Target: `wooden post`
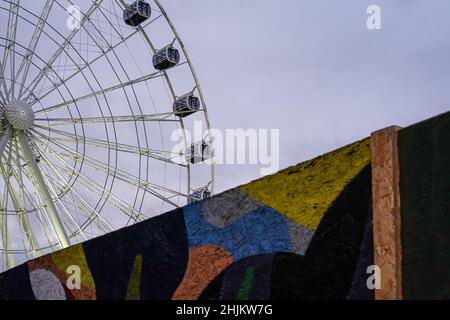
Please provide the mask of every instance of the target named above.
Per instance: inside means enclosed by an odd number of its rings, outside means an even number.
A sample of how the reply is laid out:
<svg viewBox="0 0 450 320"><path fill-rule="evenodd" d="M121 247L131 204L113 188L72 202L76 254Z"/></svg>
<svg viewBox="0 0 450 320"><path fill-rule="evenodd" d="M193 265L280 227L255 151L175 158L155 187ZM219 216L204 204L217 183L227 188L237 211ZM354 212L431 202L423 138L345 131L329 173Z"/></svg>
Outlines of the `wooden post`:
<svg viewBox="0 0 450 320"><path fill-rule="evenodd" d="M381 274L381 288L375 290L375 296L376 300L395 300L402 299L402 260L401 237L400 182L398 139L398 133L399 127L393 126L374 132L371 136L372 172L373 223L374 243L374 263L380 268Z"/></svg>

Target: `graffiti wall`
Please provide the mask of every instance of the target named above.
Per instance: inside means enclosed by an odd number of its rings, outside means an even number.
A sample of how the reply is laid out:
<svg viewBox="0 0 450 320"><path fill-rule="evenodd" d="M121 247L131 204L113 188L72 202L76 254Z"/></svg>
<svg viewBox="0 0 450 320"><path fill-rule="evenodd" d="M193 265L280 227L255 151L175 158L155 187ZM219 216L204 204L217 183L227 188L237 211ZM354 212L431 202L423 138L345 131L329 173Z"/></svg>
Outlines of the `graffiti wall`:
<svg viewBox="0 0 450 320"><path fill-rule="evenodd" d="M372 264L371 189L370 155L369 140L367 139L237 188L233 189L201 202L186 206L129 227L39 258L19 266L0 275L0 299L250 299L306 299L310 298L351 299L373 299L373 292L366 288L366 267Z"/></svg>
<svg viewBox="0 0 450 320"><path fill-rule="evenodd" d="M0 299L100 299L137 300L144 299L205 300L228 299L242 300L255 299L449 299L450 287L449 231L450 227L450 112L407 128L390 127L376 132L366 139L215 196L106 235L30 261L0 275ZM370 287L368 267L379 264L381 288Z"/></svg>

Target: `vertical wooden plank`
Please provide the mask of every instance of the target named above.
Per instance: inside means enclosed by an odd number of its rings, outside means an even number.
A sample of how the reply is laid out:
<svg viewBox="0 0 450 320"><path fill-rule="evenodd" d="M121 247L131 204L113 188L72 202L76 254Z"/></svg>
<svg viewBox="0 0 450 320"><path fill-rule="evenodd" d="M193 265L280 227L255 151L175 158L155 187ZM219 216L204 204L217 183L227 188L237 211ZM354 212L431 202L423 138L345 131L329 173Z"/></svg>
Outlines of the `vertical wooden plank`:
<svg viewBox="0 0 450 320"><path fill-rule="evenodd" d="M374 261L381 271L381 288L376 290L375 297L378 300L395 300L402 299L402 264L401 231L400 192L399 186L400 180L398 142L398 133L399 127L393 126L374 132L371 136L372 170L373 223L374 239Z"/></svg>

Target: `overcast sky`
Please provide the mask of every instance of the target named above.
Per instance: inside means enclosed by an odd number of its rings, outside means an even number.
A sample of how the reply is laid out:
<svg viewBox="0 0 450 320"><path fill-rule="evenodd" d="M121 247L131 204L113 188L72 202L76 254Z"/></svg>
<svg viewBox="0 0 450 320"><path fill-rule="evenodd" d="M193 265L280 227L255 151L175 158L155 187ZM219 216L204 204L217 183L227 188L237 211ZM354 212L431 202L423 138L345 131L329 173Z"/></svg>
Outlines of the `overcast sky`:
<svg viewBox="0 0 450 320"><path fill-rule="evenodd" d="M259 0L161 0L179 30L199 75L206 97L212 124L216 128L280 128L280 159L282 168L292 165L368 136L375 130L395 124L405 126L450 110L450 0L344 0L281 0L277 1ZM260 177L259 166L220 165L217 169L216 185L218 192ZM381 7L382 30L370 32L366 26L366 8L373 3Z"/></svg>

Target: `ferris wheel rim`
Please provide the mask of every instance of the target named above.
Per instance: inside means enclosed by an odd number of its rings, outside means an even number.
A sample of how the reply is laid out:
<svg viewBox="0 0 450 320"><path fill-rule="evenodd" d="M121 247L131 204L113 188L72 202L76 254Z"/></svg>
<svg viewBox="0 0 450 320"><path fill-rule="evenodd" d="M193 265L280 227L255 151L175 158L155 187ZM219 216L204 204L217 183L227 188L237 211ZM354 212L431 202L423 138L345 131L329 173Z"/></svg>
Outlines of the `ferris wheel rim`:
<svg viewBox="0 0 450 320"><path fill-rule="evenodd" d="M60 122L66 122L67 125L71 125L81 131L82 146L85 148L87 144L91 143L93 145L100 142L92 140L85 140L88 138L85 133L85 129L84 125L87 123L101 122L101 119L90 118L86 120L81 116L79 108L75 100L77 95L72 95L71 89L67 87L67 78L65 79L58 76L58 72L53 71L55 75L57 75L60 81L56 87L52 90L47 92L44 97L33 97L36 86L42 78L35 82L31 82L32 86L25 86L25 76L22 83L19 83L18 79L10 79L6 78L3 72L5 66L4 61L0 61L1 63L0 67L1 71L0 78L1 86L6 86L6 81L10 81L12 85L8 91L8 89L4 90L5 96L1 95L0 99L2 107L3 108L12 102L9 99L11 91L13 91L10 97L14 97L14 91L16 87L19 92L19 101L22 101L21 97L26 96L23 101L27 101L31 99L30 103L33 106L37 104L39 105L41 100L53 92L58 92L66 105L70 104L74 106L78 117L73 117L71 112L69 109L70 120L59 119ZM47 122L47 124L57 121L53 118L49 118L47 111L51 111L56 110L56 106L54 110L45 110L43 106L39 111L34 110L34 115L44 114L44 118L35 118L33 128L29 129L26 134L13 128L13 136L8 141L5 151L8 151L10 155L10 161L17 161L20 165L22 155L18 152L14 157L11 157L12 150L14 149L18 150L17 144L29 143L30 148L34 147L37 149L37 144L40 144L49 150L51 149L48 145L52 143L56 145L58 141L45 141L45 136L41 135L44 128L50 132L52 130L49 124L47 127L36 124L36 122ZM152 43L150 38L145 28L161 17L164 17L167 23L170 27L177 43L183 51L186 61L181 64L188 64L195 86L202 104L201 113L202 113L206 123L207 131L209 134L211 129L206 104L200 83L199 83L197 75L186 49L178 33L164 9L158 0L153 0L161 13L160 15L150 21L142 27L140 26L136 27L136 30L131 33L120 43L115 44L118 46L136 34L141 33L147 44L151 49L153 46L153 52L155 52L155 48ZM9 42L8 36L5 38L0 36L1 43L0 47L5 49L4 54L12 48L11 53L15 56L22 56L22 62L28 63L27 68L33 65L38 70L40 70L37 77L41 77L42 68L35 64L32 57L36 57L46 63L45 59L43 59L35 52L24 46L15 39L9 47L3 45L3 41ZM76 158L72 168L77 174L76 178L71 182L73 186L80 178L83 167L87 162L92 166L102 167L93 159L83 154L81 158L81 166L76 170L78 158ZM182 196L189 200L191 188L191 164L188 163L187 165L183 165L187 172L187 190L185 194L164 187L160 187L160 190L164 192L172 192L180 197ZM17 29L17 21L19 18L31 24L31 22L19 14L19 10L26 10L33 16L38 19L39 23L41 23L40 17L29 11L20 4L20 1L12 0L11 1L3 0L4 3L10 3L10 8L13 6L17 7L17 11L14 15L16 20L15 25ZM165 70L158 72L163 75L163 77L171 91L173 101L175 101L177 97L173 88L172 79ZM118 116L114 116L107 102L106 103L107 107L110 112L110 115L106 117L102 116L103 122L107 122L112 123L113 130L115 133L115 121L121 120L125 121L123 117L118 120ZM61 191L59 195L54 190L49 199L50 203L55 203L63 198L69 192L69 188L65 192ZM67 40L67 38L58 32L47 19L48 15L44 21L43 19L43 26L40 31L38 39L44 33L45 35L45 30L43 30L46 26L52 29L59 34L60 34L61 38ZM96 209L103 197L103 193L105 192L105 186L102 189L102 194L99 198L99 202L96 203L92 212L101 217L100 213L108 200L109 195L104 199L103 204L96 213ZM130 150L131 145L120 144L116 135L114 135L115 143L113 143L116 155L119 151L119 147ZM0 252L12 252L10 253L24 252L28 254L32 251L37 252L36 248L31 248L34 250L30 250L26 248L23 250L5 250L4 247L0 248ZM92 0L93 5L87 12L88 16L96 10L103 1L104 0ZM214 188L214 162L211 163L210 185L211 185L212 192ZM113 168L114 172L112 179L116 179L116 174L120 174L124 180L124 173L117 165ZM72 101L67 101L63 94L59 91L60 86L65 87L68 94L72 99ZM4 210L0 210L1 216L13 215L14 210L9 210L6 206ZM139 119L133 118L134 122L139 121L148 121L152 116L157 117L163 117L166 115L158 114L150 115L148 119ZM93 61L85 61L86 63L83 68L89 69L93 77L95 78L95 73L89 68ZM45 11L48 4L52 5L56 3L61 6L58 0L47 0L43 11ZM76 139L76 151L72 150L72 153L78 155L78 141L79 137L75 134L72 138ZM5 188L10 176L15 174L10 172L8 177L8 179L3 171L1 174L5 183ZM23 211L26 217L31 212L38 212L38 208L37 206L29 210ZM171 121L179 122L182 129L184 129L184 121L182 117ZM106 93L100 83L98 83L101 89L98 94L106 98ZM47 171L50 167L49 160L44 156L42 156L42 160L48 166ZM23 55L17 50L16 46L21 47L26 51ZM52 84L53 82L48 77L48 75L45 71L42 76L47 78ZM51 243L49 247L39 247L38 250L46 249L50 247L55 248ZM55 171L55 175L58 172L57 168L62 169L57 166L50 168ZM162 200L170 204L170 201L164 196ZM73 233L67 237L72 238L78 235ZM50 70L52 69L52 64L55 60L51 63L47 64ZM121 0L122 8L126 5L125 1ZM124 88L124 85L120 79L120 88ZM145 184L146 188L151 185L148 181ZM80 74L84 77L85 81L88 82L82 71ZM78 225L79 233L84 233L79 226ZM107 143L110 147L109 135L107 135L108 139ZM108 159L107 170L110 170L109 161ZM9 10L0 6L0 10ZM8 31L10 28L10 22L8 19ZM72 45L70 39L66 45ZM82 57L75 48L73 48L76 53ZM57 153L51 155L54 157L58 157ZM155 160L160 160L167 164L168 160L164 161L160 159ZM174 115L174 112L166 113L167 114ZM156 120L154 121L163 121L163 118ZM136 182L141 183L140 177ZM151 149L146 150L146 152L150 153ZM160 153L165 150L156 150ZM33 139L33 143L27 141L32 139ZM81 124L79 128L75 124ZM12 76L14 77L16 73L13 72ZM90 20L83 18L83 21ZM111 183L111 190L114 183ZM108 61L111 67L112 67L111 62ZM94 96L98 95L94 92L93 92ZM44 154L49 155L49 151ZM129 215L131 220L133 215ZM110 176L108 171L107 177ZM17 74L21 74L19 70ZM1 167L4 163L0 163ZM47 175L44 179L48 179ZM172 203L177 207L176 203ZM120 64L120 59L117 59ZM142 111L140 116L143 116ZM83 29L87 32L89 30ZM20 69L23 68L21 64ZM72 3L70 0L67 2ZM114 50L111 51L115 54ZM102 54L97 57L103 56ZM38 28L37 24L35 28ZM108 121L104 120L108 118ZM146 142L146 143L148 147L148 142ZM138 195L136 192L136 198ZM0 93L2 93L1 89ZM71 175L70 179L72 179ZM86 235L84 235L86 239Z"/></svg>

